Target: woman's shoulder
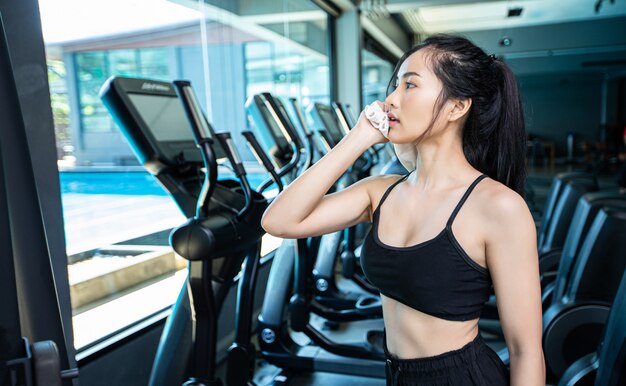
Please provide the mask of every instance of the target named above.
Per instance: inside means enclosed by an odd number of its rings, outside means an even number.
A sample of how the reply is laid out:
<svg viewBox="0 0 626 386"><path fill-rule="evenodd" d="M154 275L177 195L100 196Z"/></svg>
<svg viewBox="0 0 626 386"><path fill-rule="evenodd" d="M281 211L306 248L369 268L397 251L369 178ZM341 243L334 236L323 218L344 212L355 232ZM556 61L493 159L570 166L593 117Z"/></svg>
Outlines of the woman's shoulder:
<svg viewBox="0 0 626 386"><path fill-rule="evenodd" d="M395 182L403 178L405 175L391 174L385 174L381 175L375 175L369 176L358 181L358 183L367 185L371 187L389 186Z"/></svg>
<svg viewBox="0 0 626 386"><path fill-rule="evenodd" d="M480 209L481 213L488 222L497 226L509 222L529 221L534 224L530 210L526 202L522 196L504 184L492 178L486 178L475 188L475 199Z"/></svg>
<svg viewBox="0 0 626 386"><path fill-rule="evenodd" d="M392 185L400 180L405 176L402 175L390 174L388 175L380 175L370 176L359 181L358 183L363 185L368 194L370 198L371 205L371 209L376 208L381 199L384 194Z"/></svg>
<svg viewBox="0 0 626 386"><path fill-rule="evenodd" d="M370 176L360 181L367 185L368 191L372 197L377 196L382 196L387 189L392 185L402 179L404 175L390 174L388 175L380 175Z"/></svg>

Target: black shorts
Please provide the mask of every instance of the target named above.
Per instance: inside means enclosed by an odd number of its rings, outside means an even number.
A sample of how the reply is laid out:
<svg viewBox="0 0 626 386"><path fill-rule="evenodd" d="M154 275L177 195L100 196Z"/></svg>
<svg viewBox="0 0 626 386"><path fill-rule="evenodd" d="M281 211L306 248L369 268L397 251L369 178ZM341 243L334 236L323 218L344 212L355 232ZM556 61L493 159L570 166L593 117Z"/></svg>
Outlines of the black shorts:
<svg viewBox="0 0 626 386"><path fill-rule="evenodd" d="M475 386L494 386L509 385L509 373L507 368L494 351L487 346L480 335L460 349L447 352L436 356L414 359L398 359L390 355L385 344L387 386Z"/></svg>

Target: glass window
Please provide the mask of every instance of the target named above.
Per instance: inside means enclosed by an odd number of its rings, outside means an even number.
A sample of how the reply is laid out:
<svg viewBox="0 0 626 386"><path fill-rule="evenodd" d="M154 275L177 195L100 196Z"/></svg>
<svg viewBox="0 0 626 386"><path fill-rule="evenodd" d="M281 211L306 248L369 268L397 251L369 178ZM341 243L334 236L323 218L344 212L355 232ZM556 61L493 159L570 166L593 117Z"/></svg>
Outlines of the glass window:
<svg viewBox="0 0 626 386"><path fill-rule="evenodd" d="M108 62L108 68L110 73L123 76L132 76L138 74L139 50L133 50L125 49L123 50L116 50L108 52L106 55Z"/></svg>
<svg viewBox="0 0 626 386"><path fill-rule="evenodd" d="M106 109L98 96L100 88L106 79L113 75L133 77L144 77L159 80L168 80L169 60L167 48L142 48L140 49L132 49L112 50L93 52L83 52L75 53L76 66L78 73L77 81L80 98L80 108L81 130L89 132L111 132L116 130L115 126Z"/></svg>
<svg viewBox="0 0 626 386"><path fill-rule="evenodd" d="M88 52L77 54L75 59L77 72L77 78L79 98L79 113L83 131L102 132L111 131L113 128L111 120L101 103L98 96L99 89L106 79L109 71L107 64L107 56L106 52Z"/></svg>
<svg viewBox="0 0 626 386"><path fill-rule="evenodd" d="M375 54L367 50L363 49L361 52L362 58L362 92L364 107L376 100L380 100L382 101L386 98L387 86L393 72L394 65Z"/></svg>
<svg viewBox="0 0 626 386"><path fill-rule="evenodd" d="M247 97L257 92L270 91L282 97L298 97L304 105L318 100L328 103L329 92L326 15L308 0L266 1L239 1L224 4L225 10L205 3L190 3L191 8L165 0L107 1L45 0L40 3L56 137L63 206L75 343L78 350L168 307L174 302L186 277L186 262L175 255L168 244L169 231L185 220L170 195L141 167L99 97L100 88L110 76L115 75L163 80L186 79L192 82L199 100L216 130L230 130L249 168L253 185L258 185L265 177L242 141L239 132L248 126L244 106ZM266 236L262 248L263 255L277 247L279 240ZM288 21L293 12L298 12L297 21Z"/></svg>
<svg viewBox="0 0 626 386"><path fill-rule="evenodd" d="M158 80L169 80L169 62L170 64L169 50L165 48L146 48L144 49L138 50L138 60L139 76L152 78Z"/></svg>
<svg viewBox="0 0 626 386"><path fill-rule="evenodd" d="M320 10L314 10L296 2L288 2L291 11L307 11L308 19L304 21L277 23L266 23L262 26L277 35L273 39L246 43L245 54L247 87L246 92L246 97L266 91L283 98L295 97L305 109L309 105L316 102L330 104L328 47L327 42L328 30L326 14Z"/></svg>
<svg viewBox="0 0 626 386"><path fill-rule="evenodd" d="M64 63L62 60L50 58L47 63L48 73L48 79L50 90L51 105L53 113L53 117L55 124L55 130L57 154L57 159L61 160L65 157L72 157L72 153L73 149L71 140L70 125L70 116L69 103L66 82L66 71Z"/></svg>

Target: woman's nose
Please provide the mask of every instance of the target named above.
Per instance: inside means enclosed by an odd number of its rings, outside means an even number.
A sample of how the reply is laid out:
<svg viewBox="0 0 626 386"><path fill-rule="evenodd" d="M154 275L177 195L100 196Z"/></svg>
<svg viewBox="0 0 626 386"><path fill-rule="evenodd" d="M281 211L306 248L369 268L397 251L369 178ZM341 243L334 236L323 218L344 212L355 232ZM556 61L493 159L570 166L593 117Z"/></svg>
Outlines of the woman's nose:
<svg viewBox="0 0 626 386"><path fill-rule="evenodd" d="M383 109L387 112L390 112L392 108L396 108L397 107L395 103L394 102L394 98L395 91L394 91L386 97L384 101L385 107L385 109Z"/></svg>

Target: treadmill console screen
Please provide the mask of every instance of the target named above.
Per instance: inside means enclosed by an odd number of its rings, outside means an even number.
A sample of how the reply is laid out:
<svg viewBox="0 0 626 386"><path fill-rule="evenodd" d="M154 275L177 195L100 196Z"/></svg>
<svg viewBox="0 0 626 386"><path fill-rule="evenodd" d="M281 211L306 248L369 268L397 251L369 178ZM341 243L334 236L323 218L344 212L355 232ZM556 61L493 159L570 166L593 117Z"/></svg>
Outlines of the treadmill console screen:
<svg viewBox="0 0 626 386"><path fill-rule="evenodd" d="M340 142L344 135L344 133L338 122L334 111L328 106L320 103L316 103L315 108L323 126L327 131L330 135L335 143L336 144Z"/></svg>
<svg viewBox="0 0 626 386"><path fill-rule="evenodd" d="M100 92L100 97L129 143L140 162L149 170L155 174L168 167L184 167L188 164L202 165L202 155L195 143L191 127L182 103L177 94L173 83L136 78L112 77L105 82ZM218 142L214 142L212 146L217 159L225 157L225 153Z"/></svg>
<svg viewBox="0 0 626 386"><path fill-rule="evenodd" d="M281 165L292 157L292 149L288 141L280 127L279 117L271 109L268 102L262 94L252 95L246 103L246 109L248 114L257 130L262 145L274 159L277 164Z"/></svg>
<svg viewBox="0 0 626 386"><path fill-rule="evenodd" d="M268 128L270 129L275 139L282 144L283 140L285 143L287 140L283 133L278 125L278 123L268 107L263 104L260 106L260 110L263 115Z"/></svg>
<svg viewBox="0 0 626 386"><path fill-rule="evenodd" d="M152 134L157 141L193 141L194 139L186 116L180 101L177 97L172 97L157 95L135 94L131 93L127 95L149 128L150 127Z"/></svg>
<svg viewBox="0 0 626 386"><path fill-rule="evenodd" d="M299 139L299 134L291 119L291 118L285 106L282 101L278 98L275 98L276 105L277 105L280 113L284 118L284 119L288 126L286 129L290 132L290 135L294 141L298 141L299 143L300 137Z"/></svg>
<svg viewBox="0 0 626 386"><path fill-rule="evenodd" d="M350 122L351 127L352 126L356 125L357 121L357 118L356 118L353 110L350 105L344 105L345 109L345 111Z"/></svg>

